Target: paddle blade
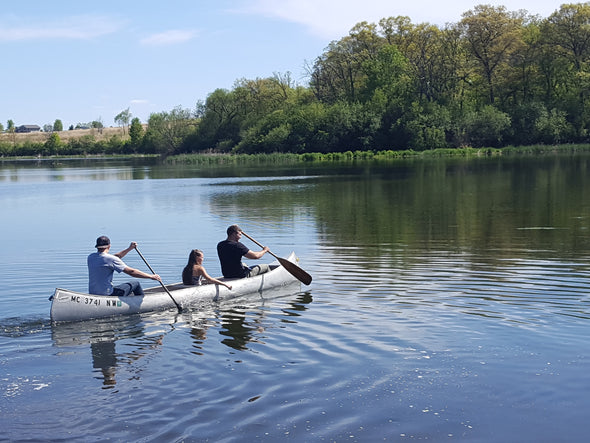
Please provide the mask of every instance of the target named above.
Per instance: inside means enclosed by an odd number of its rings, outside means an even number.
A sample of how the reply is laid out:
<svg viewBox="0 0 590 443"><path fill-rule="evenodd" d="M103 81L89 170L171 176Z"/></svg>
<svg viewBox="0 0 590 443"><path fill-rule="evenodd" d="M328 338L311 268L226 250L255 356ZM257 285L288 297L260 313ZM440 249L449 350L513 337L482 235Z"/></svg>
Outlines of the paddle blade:
<svg viewBox="0 0 590 443"><path fill-rule="evenodd" d="M300 281L306 285L310 284L312 280L312 276L295 264L290 261L280 257L276 257L281 265L290 273Z"/></svg>

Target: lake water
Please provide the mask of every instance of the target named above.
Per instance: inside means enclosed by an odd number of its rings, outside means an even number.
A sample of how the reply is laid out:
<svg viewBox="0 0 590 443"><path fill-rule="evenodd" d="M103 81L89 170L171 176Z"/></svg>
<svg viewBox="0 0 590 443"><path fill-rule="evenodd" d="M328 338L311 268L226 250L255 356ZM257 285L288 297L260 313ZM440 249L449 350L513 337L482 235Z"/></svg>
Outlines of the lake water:
<svg viewBox="0 0 590 443"><path fill-rule="evenodd" d="M69 441L214 442L289 441L363 442L386 441L569 442L587 439L590 383L590 266L590 159L588 155L523 158L444 159L320 166L201 167L160 165L152 161L0 162L0 198L2 235L0 313L0 441ZM280 257L296 251L301 265L315 280L296 293L264 298L253 296L182 312L170 311L130 317L51 325L48 299L56 286L85 292L87 285L86 259L99 235L109 235L116 252L135 240L150 266L168 283L177 282L191 248L203 249L208 273L220 275L215 246L233 222ZM133 251L124 258L127 265L148 271L139 256ZM127 276L117 275L114 282L125 281Z"/></svg>

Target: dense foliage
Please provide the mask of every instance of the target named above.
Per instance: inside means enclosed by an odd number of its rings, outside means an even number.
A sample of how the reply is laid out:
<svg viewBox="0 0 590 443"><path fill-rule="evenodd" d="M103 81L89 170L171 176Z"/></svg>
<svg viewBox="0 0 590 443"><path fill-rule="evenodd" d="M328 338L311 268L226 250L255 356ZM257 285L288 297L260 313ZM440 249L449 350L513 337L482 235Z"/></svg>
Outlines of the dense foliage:
<svg viewBox="0 0 590 443"><path fill-rule="evenodd" d="M353 150L420 150L469 146L473 147L587 142L590 123L587 88L590 84L590 3L563 5L545 20L522 11L512 12L501 6L480 5L463 14L460 22L441 28L427 23L413 24L408 17L390 17L373 24L364 22L356 25L346 37L331 43L309 68L309 84L307 88L293 86L288 76L238 81L232 91L218 90L209 96L203 107L200 124L184 146L184 152L214 150L247 153L274 152L340 152Z"/></svg>
<svg viewBox="0 0 590 443"><path fill-rule="evenodd" d="M332 42L308 68L307 86L295 85L289 73L262 79L236 81L232 90L216 89L193 110L176 109L151 115L145 133L132 125L129 130L130 140L119 141L118 146L90 146L82 140L65 146L54 139L47 141L42 151L77 150L129 153L136 152L170 155L198 152L267 153L318 153L375 150L422 150L469 147L501 148L505 146L588 142L590 125L590 3L564 4L546 19L521 11L512 12L501 6L480 5L464 13L459 22L440 27L427 23L413 24L409 18L401 16L384 18L378 24L363 22L353 27L347 36ZM130 115L128 109L114 120L127 125Z"/></svg>

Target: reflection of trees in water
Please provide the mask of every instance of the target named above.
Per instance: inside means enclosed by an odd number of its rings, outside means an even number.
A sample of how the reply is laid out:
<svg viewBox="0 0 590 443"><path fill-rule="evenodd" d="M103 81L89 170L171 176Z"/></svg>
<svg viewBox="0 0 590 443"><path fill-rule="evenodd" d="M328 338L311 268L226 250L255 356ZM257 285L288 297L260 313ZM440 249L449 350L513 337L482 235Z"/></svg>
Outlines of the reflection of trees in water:
<svg viewBox="0 0 590 443"><path fill-rule="evenodd" d="M326 247L341 248L343 239L348 239L347 246L357 247L364 259L358 265L371 270L386 255L411 261L416 251L441 248L487 254L492 247L496 254L505 254L512 258L517 253L528 256L528 250L551 258L557 252L567 254L587 249L584 221L590 219L590 206L578 203L587 200L590 159L587 155L548 155L537 157L504 156L495 158L438 158L379 162L355 162L345 175L322 177L305 196L308 205L312 205L321 243ZM533 227L550 227L558 229L522 229Z"/></svg>

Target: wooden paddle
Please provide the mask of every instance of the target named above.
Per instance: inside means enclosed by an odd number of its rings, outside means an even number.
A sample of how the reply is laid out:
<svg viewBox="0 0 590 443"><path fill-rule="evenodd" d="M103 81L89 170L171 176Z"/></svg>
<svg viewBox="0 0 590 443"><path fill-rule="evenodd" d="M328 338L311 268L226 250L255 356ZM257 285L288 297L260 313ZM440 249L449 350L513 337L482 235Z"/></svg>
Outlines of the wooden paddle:
<svg viewBox="0 0 590 443"><path fill-rule="evenodd" d="M269 250L268 252L279 261L280 264L290 273L300 281L306 285L308 285L312 282L312 277L305 271L295 264L286 259L279 257L274 254ZM242 231L242 234L262 248L264 248L264 246L251 237L249 235Z"/></svg>
<svg viewBox="0 0 590 443"><path fill-rule="evenodd" d="M165 291L170 297L176 306L179 312L182 312L182 308L176 301L164 284L161 280L160 283L161 285ZM135 249L139 255L148 267L152 273L152 274L156 274L152 268L142 254L137 247Z"/></svg>

